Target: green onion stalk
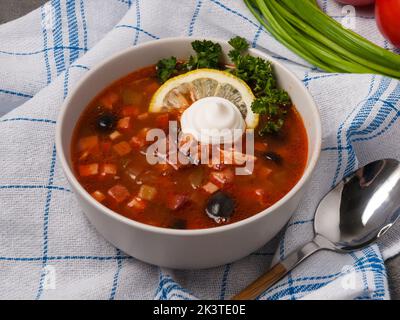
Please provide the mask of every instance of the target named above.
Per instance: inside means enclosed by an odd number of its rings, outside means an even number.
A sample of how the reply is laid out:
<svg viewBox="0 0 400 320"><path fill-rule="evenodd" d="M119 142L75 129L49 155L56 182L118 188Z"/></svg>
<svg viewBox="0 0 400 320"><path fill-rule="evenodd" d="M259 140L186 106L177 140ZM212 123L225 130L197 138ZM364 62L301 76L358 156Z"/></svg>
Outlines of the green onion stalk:
<svg viewBox="0 0 400 320"><path fill-rule="evenodd" d="M320 69L330 72L347 73L362 73L379 74L400 79L400 56L394 53L376 45L350 30L345 28L338 22L321 11L316 0L244 0L248 8L261 24L281 43L304 59Z"/></svg>

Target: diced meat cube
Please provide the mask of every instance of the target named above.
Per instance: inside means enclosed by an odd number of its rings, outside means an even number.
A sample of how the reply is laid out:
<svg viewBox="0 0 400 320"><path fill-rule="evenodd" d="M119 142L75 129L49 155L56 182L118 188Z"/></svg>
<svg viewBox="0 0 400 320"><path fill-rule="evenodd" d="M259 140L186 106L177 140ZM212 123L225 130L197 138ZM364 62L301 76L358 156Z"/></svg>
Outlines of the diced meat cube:
<svg viewBox="0 0 400 320"><path fill-rule="evenodd" d="M211 173L210 176L210 180L215 184L220 187L223 187L224 185L232 183L234 180L234 173L232 169L231 168L227 168L222 171L216 171Z"/></svg>
<svg viewBox="0 0 400 320"><path fill-rule="evenodd" d="M108 190L108 195L109 195L118 203L120 203L127 199L130 195L130 194L126 187L122 185L118 184Z"/></svg>
<svg viewBox="0 0 400 320"><path fill-rule="evenodd" d="M101 166L100 174L103 176L110 175L116 175L117 173L117 166L114 164L106 163Z"/></svg>
<svg viewBox="0 0 400 320"><path fill-rule="evenodd" d="M96 175L97 175L99 170L99 165L96 163L92 163L94 164L80 165L79 168L79 172L80 176L85 177Z"/></svg>
<svg viewBox="0 0 400 320"><path fill-rule="evenodd" d="M142 211L146 208L147 204L146 201L138 197L135 197L126 205L130 208L136 209L137 210Z"/></svg>
<svg viewBox="0 0 400 320"><path fill-rule="evenodd" d="M127 155L128 154L132 151L132 149L128 142L124 141L121 142L113 146L113 149L118 155L123 156Z"/></svg>
<svg viewBox="0 0 400 320"><path fill-rule="evenodd" d="M106 197L101 191L97 190L98 191L95 191L91 194L93 198L94 198L98 201L100 202L104 201Z"/></svg>
<svg viewBox="0 0 400 320"><path fill-rule="evenodd" d="M218 186L211 182L208 182L208 183L202 186L202 189L207 192L207 193L212 194L219 190L220 188Z"/></svg>
<svg viewBox="0 0 400 320"><path fill-rule="evenodd" d="M97 149L99 145L99 140L98 136L93 135L95 136L91 136L85 137L80 139L78 144L80 152L81 151L91 151Z"/></svg>
<svg viewBox="0 0 400 320"><path fill-rule="evenodd" d="M130 129L131 125L131 120L130 122L131 118L129 117L123 117L125 118L121 118L118 122L117 127L122 130L126 130Z"/></svg>
<svg viewBox="0 0 400 320"><path fill-rule="evenodd" d="M168 196L166 205L169 209L173 210L177 210L181 208L189 199L186 195L180 194L174 194Z"/></svg>
<svg viewBox="0 0 400 320"><path fill-rule="evenodd" d="M138 195L138 197L144 200L150 201L154 199L157 193L157 189L151 186L147 185L142 185L140 188Z"/></svg>
<svg viewBox="0 0 400 320"><path fill-rule="evenodd" d="M117 139L123 135L118 131L117 130L113 132L109 135L109 138L113 141Z"/></svg>

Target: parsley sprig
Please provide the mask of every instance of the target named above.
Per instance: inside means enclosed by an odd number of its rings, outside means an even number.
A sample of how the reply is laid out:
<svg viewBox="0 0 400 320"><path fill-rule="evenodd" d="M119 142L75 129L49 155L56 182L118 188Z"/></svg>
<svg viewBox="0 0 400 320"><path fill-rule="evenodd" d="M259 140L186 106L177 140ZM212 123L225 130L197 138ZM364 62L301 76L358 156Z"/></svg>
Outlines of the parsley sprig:
<svg viewBox="0 0 400 320"><path fill-rule="evenodd" d="M259 132L261 135L278 132L283 126L288 107L291 106L291 101L287 92L277 87L276 79L273 72L271 62L244 53L248 50L249 45L245 39L240 37L235 37L228 42L233 48L228 54L235 66L231 72L236 76L240 78L250 86L256 98L253 102L251 107L253 112L264 116L266 120L264 125Z"/></svg>
<svg viewBox="0 0 400 320"><path fill-rule="evenodd" d="M228 54L235 66L230 72L247 83L252 90L256 98L252 103L251 108L253 112L261 115L265 121L262 122L262 126L259 132L260 135L278 133L283 126L288 109L291 105L291 101L287 92L277 87L277 82L270 62L258 57L254 57L246 53L249 48L248 42L243 38L237 36L228 42L233 48ZM202 68L221 69L225 69L221 63L223 50L219 44L208 40L197 40L192 42L192 47L196 54L191 56L186 63L179 63L176 58L172 57L160 60L157 65L157 75L160 82L163 83L172 77L193 70Z"/></svg>
<svg viewBox="0 0 400 320"><path fill-rule="evenodd" d="M157 64L157 76L160 83L164 83L170 78L182 73L197 69L203 68L220 69L221 67L222 49L220 44L207 40L199 41L201 40L197 40L192 42L192 47L196 54L189 57L188 62L179 64L176 57L167 58L160 60Z"/></svg>

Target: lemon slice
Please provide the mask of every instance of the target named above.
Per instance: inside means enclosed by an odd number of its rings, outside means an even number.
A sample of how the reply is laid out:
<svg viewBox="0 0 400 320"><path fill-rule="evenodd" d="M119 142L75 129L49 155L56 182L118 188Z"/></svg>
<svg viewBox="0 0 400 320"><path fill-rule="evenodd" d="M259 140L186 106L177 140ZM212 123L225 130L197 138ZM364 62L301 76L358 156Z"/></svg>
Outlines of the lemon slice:
<svg viewBox="0 0 400 320"><path fill-rule="evenodd" d="M154 94L149 107L149 112L155 113L162 112L166 112L175 109L187 108L197 100L208 97L219 97L224 98L232 102L239 110L246 124L247 128L252 129L256 128L260 117L251 110L251 104L255 98L250 88L245 82L238 78L227 72L210 69L198 69L172 78L163 84Z"/></svg>

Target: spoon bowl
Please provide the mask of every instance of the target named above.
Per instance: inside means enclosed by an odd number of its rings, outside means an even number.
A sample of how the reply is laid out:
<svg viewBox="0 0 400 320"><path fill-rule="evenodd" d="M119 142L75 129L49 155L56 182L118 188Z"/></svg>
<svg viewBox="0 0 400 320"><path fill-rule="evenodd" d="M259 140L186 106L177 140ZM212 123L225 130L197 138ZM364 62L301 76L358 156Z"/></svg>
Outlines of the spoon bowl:
<svg viewBox="0 0 400 320"><path fill-rule="evenodd" d="M344 179L324 197L317 208L314 225L315 234L323 237L331 242L334 250L352 251L363 247L374 241L382 235L393 225L400 215L400 163L393 159L373 161Z"/></svg>

